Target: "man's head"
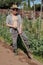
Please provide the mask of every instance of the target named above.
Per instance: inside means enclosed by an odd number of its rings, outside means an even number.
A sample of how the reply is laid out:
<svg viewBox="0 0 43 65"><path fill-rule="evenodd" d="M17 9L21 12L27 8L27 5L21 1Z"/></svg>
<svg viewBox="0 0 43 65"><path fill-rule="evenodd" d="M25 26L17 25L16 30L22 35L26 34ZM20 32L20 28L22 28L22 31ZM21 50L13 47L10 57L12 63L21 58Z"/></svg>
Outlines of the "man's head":
<svg viewBox="0 0 43 65"><path fill-rule="evenodd" d="M12 7L10 9L12 10L12 14L16 15L18 13L18 9L17 5L12 5Z"/></svg>

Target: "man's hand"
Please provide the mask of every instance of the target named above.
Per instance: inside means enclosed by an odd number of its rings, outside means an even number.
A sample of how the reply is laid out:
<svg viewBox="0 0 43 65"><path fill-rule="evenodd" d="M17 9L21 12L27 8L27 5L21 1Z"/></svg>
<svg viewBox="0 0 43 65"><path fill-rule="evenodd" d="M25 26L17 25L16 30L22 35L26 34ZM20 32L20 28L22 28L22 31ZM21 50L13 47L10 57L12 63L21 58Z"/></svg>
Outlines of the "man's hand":
<svg viewBox="0 0 43 65"><path fill-rule="evenodd" d="M19 34L22 34L22 32L19 32Z"/></svg>
<svg viewBox="0 0 43 65"><path fill-rule="evenodd" d="M20 34L22 34L22 30L21 29L17 32Z"/></svg>

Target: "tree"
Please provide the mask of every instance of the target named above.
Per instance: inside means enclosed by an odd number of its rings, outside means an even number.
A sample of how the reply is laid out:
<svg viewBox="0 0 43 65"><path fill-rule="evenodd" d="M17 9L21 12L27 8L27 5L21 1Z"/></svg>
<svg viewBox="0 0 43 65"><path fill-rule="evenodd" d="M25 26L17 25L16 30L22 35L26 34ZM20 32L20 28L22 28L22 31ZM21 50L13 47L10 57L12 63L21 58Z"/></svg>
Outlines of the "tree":
<svg viewBox="0 0 43 65"><path fill-rule="evenodd" d="M28 0L28 6L30 9L30 0Z"/></svg>
<svg viewBox="0 0 43 65"><path fill-rule="evenodd" d="M0 0L0 7L5 8L3 7L8 7L9 8L12 4L16 3L18 5L23 1L21 0Z"/></svg>
<svg viewBox="0 0 43 65"><path fill-rule="evenodd" d="M35 11L40 11L41 9L41 4L35 4ZM32 6L32 11L34 8L34 6Z"/></svg>
<svg viewBox="0 0 43 65"><path fill-rule="evenodd" d="M25 1L21 3L21 6L23 6L23 9L27 11L29 8L27 3L25 2L27 1Z"/></svg>
<svg viewBox="0 0 43 65"><path fill-rule="evenodd" d="M26 10L27 6L26 2L23 2L24 10Z"/></svg>

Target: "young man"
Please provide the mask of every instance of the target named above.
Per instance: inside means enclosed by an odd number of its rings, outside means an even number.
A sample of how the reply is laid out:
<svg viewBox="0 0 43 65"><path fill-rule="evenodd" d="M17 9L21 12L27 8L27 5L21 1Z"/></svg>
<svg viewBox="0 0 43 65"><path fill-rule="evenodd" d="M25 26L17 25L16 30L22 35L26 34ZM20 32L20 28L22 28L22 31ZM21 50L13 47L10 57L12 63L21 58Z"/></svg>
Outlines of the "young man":
<svg viewBox="0 0 43 65"><path fill-rule="evenodd" d="M20 15L16 15L18 14L18 9L17 5L12 5L11 9L11 13L7 16L6 23L6 24L10 29L11 35L12 33L13 44L13 48L16 54L17 50L17 39L19 33L22 37L24 41L24 43L28 44L27 43L27 38L25 34L23 33L22 32L22 19Z"/></svg>

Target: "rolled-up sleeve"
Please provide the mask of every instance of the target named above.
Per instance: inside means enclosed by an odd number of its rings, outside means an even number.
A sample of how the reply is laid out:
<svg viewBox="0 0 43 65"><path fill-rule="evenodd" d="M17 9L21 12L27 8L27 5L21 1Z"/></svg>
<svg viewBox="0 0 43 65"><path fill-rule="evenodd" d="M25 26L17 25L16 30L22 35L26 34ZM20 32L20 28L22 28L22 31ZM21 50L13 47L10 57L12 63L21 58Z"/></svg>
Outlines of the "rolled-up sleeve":
<svg viewBox="0 0 43 65"><path fill-rule="evenodd" d="M9 20L8 15L6 19L6 24L9 24Z"/></svg>

